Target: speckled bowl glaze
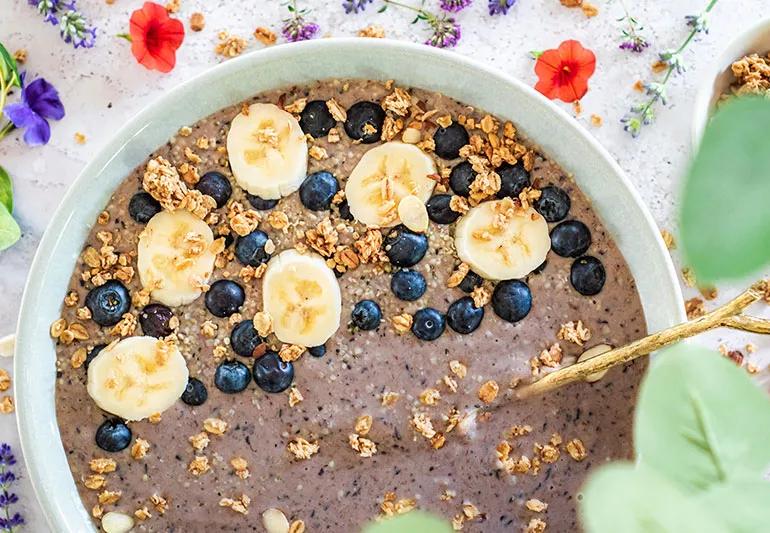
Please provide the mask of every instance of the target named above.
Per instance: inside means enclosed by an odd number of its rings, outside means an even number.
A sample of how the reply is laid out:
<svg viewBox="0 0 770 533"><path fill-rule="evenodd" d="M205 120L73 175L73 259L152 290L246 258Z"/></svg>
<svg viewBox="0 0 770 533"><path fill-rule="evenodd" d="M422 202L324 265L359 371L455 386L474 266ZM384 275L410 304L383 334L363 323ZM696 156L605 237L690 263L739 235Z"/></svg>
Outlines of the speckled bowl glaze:
<svg viewBox="0 0 770 533"><path fill-rule="evenodd" d="M59 436L54 404L55 370L55 349L48 327L58 316L70 277L90 227L112 193L129 172L184 125L190 124L217 110L265 90L327 78L397 79L398 83L438 91L512 121L575 178L614 237L637 281L649 331L654 332L684 320L682 300L674 269L652 217L614 160L576 121L526 85L502 73L460 55L423 46L385 40L359 39L328 39L273 47L228 61L166 93L127 123L84 169L62 201L41 242L30 272L20 312L15 363L17 408L22 449L36 494L54 531L80 533L94 530L87 511L81 504Z"/></svg>
<svg viewBox="0 0 770 533"><path fill-rule="evenodd" d="M770 51L770 17L766 17L742 32L734 38L714 61L710 63L705 74L702 79L696 96L694 110L692 116L693 122L691 130L693 148L697 148L714 107L721 94L728 90L734 80L730 65L741 57L754 53L764 54Z"/></svg>

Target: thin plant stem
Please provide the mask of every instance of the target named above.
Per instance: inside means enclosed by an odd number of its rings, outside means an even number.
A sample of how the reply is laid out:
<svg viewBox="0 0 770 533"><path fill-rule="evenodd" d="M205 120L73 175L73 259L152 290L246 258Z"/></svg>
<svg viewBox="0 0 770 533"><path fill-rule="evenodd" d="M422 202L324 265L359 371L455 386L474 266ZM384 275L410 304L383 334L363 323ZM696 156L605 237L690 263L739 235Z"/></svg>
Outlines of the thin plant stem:
<svg viewBox="0 0 770 533"><path fill-rule="evenodd" d="M10 505L4 506L4 512L6 523L11 523L11 514ZM8 490L10 487L10 485L0 485L0 493L8 494ZM0 476L4 476L6 474L7 468L4 464L0 466ZM14 533L17 527L13 526L2 530L10 533Z"/></svg>
<svg viewBox="0 0 770 533"><path fill-rule="evenodd" d="M639 129L644 122L653 106L660 100L661 93L656 93L637 109L632 109L633 113L633 120L638 121L635 128L626 128L635 136L639 133ZM672 54L672 56L677 56L683 52L692 41L701 29L694 25L684 41L680 45ZM658 84L664 88L667 84L677 67L673 63L669 62L666 72L662 80ZM699 18L711 12L719 0L710 0L706 7L699 16ZM621 0L621 4L626 14L626 18L628 18L628 12L623 1Z"/></svg>
<svg viewBox="0 0 770 533"><path fill-rule="evenodd" d="M629 30L629 35L633 38L638 38L638 35L636 31L635 24L631 22L632 18L627 8L624 0L618 0L624 12L625 17L624 18L628 25Z"/></svg>
<svg viewBox="0 0 770 533"><path fill-rule="evenodd" d="M5 83L7 82L4 79L0 78L0 115L4 108L7 101L7 96L11 89L13 85ZM0 141L11 131L15 128L14 124L9 121L0 129Z"/></svg>

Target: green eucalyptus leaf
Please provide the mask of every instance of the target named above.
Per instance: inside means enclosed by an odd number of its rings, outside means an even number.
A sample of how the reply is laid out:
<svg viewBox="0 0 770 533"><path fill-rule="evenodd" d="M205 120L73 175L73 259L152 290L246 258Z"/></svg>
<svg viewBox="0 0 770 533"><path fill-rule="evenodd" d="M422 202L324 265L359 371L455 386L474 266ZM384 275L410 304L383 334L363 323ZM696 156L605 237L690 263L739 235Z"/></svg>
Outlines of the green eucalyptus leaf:
<svg viewBox="0 0 770 533"><path fill-rule="evenodd" d="M452 533L452 528L447 522L426 513L418 511L411 511L411 512L391 518L387 518L370 524L364 528L363 533Z"/></svg>
<svg viewBox="0 0 770 533"><path fill-rule="evenodd" d="M20 228L3 203L0 203L0 251L4 250L18 241L21 235Z"/></svg>
<svg viewBox="0 0 770 533"><path fill-rule="evenodd" d="M705 508L710 509L712 513L719 516L721 522L725 524L725 530L734 533L754 533L770 530L770 481L750 481L746 482L738 482L717 487L700 496L696 500Z"/></svg>
<svg viewBox="0 0 770 533"><path fill-rule="evenodd" d="M767 129L770 122L770 100L759 98L737 98L722 106L707 127L697 154L686 178L680 213L681 241L687 262L692 266L699 280L707 282L744 277L770 261L770 210L767 203L770 198L770 136Z"/></svg>
<svg viewBox="0 0 770 533"><path fill-rule="evenodd" d="M20 79L16 62L12 55L7 50L0 42L0 75L5 82L6 85L13 85L20 86Z"/></svg>
<svg viewBox="0 0 770 533"><path fill-rule="evenodd" d="M0 204L3 204L9 213L13 213L13 200L12 183L10 177L1 165L0 168Z"/></svg>
<svg viewBox="0 0 770 533"><path fill-rule="evenodd" d="M588 533L682 533L686 532L709 533L721 533L725 531L712 516L692 499L684 495L679 488L649 468L628 463L615 463L601 468L591 475L583 490L583 497L579 509L582 524Z"/></svg>
<svg viewBox="0 0 770 533"><path fill-rule="evenodd" d="M752 382L745 370L739 368L726 358L708 349L686 344L681 344L660 353L641 387L635 420L634 441L638 460L661 473L688 492L705 491L719 484L734 481L760 479L770 466L770 398Z"/></svg>

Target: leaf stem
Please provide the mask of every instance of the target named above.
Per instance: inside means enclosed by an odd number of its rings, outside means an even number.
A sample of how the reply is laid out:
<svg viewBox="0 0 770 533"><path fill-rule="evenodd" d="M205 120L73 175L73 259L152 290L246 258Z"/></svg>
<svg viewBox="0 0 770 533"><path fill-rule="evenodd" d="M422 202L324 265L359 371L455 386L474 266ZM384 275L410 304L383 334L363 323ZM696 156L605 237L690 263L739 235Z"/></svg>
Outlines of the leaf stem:
<svg viewBox="0 0 770 533"><path fill-rule="evenodd" d="M7 124L0 129L0 140L1 140L9 133L15 129L15 125L12 122L8 121Z"/></svg>
<svg viewBox="0 0 770 533"><path fill-rule="evenodd" d="M1 114L6 104L7 96L11 86L10 84L6 85L5 79L0 75L0 112Z"/></svg>
<svg viewBox="0 0 770 533"><path fill-rule="evenodd" d="M516 397L521 399L551 391L573 382L585 380L588 376L605 371L614 366L625 363L682 340L712 329L725 326L761 333L770 333L770 321L748 317L738 316L745 308L770 294L770 279L757 282L731 301L705 315L650 335L592 358L555 371L532 383L524 386L516 391Z"/></svg>

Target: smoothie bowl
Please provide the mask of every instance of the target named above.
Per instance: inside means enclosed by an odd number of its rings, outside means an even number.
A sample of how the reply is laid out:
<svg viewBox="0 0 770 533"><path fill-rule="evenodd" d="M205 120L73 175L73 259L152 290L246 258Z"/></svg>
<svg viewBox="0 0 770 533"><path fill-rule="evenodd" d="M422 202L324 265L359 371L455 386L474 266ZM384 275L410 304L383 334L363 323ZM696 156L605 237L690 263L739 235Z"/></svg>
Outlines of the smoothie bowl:
<svg viewBox="0 0 770 533"><path fill-rule="evenodd" d="M229 62L177 88L133 119L84 171L65 198L41 244L23 301L17 347L18 411L23 450L38 497L55 531L203 531L213 526L225 531L355 531L376 518L423 508L468 531L575 529L580 487L592 465L631 456L631 418L644 362L613 370L596 383L574 385L543 398L513 403L509 392L518 382L567 365L592 346L621 344L682 320L681 298L670 261L652 220L610 156L566 115L521 83L456 55L419 46L357 39L329 40L278 47Z"/></svg>

